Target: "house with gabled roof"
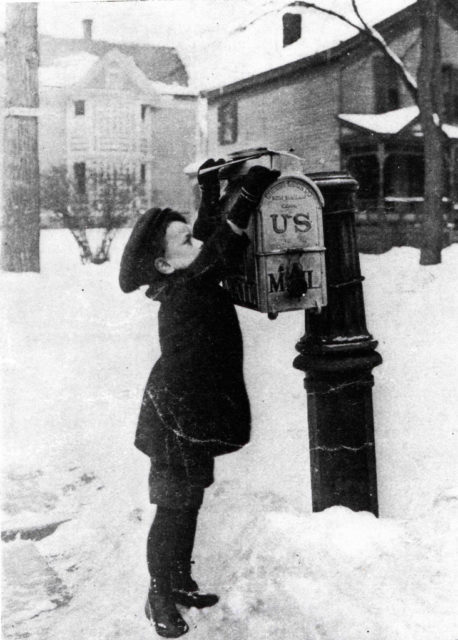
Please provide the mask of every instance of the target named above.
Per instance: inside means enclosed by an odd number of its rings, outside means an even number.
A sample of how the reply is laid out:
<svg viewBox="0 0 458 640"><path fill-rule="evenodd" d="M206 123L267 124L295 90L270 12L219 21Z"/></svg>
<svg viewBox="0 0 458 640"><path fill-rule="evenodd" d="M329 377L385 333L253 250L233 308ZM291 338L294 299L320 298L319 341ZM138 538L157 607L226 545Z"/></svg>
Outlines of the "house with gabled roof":
<svg viewBox="0 0 458 640"><path fill-rule="evenodd" d="M189 201L189 186L181 168L195 156L196 108L197 93L189 87L187 72L176 50L172 47L112 43L92 39L92 22L86 19L83 23L83 37L79 39L56 38L48 35L40 35L40 56L39 79L40 98L39 119L39 142L40 172L45 173L53 166L66 166L81 193L87 189L90 176L101 171L116 171L118 175L128 174L144 185L145 206L169 206L181 210L187 210Z"/></svg>
<svg viewBox="0 0 458 640"><path fill-rule="evenodd" d="M278 64L263 68L259 66L262 56L255 59L260 71L250 74L250 59L248 53L245 75L240 67L233 82L207 89L200 94L207 102L208 132L202 155L227 156L242 148L262 146L294 152L305 159L305 166L310 171L346 169L359 180L359 222L416 221L421 210L423 191L423 143L417 108L408 92L384 57L364 35L344 33L342 41L334 42L325 28L331 18L340 30L336 19L322 15L322 46L317 26L317 15L310 21L310 10L292 4L252 22L258 29L263 28L266 35L264 46L268 46L269 38L286 52L277 55ZM447 202L452 220L458 205L458 6L451 0L442 0L440 20L445 110L443 128L447 154ZM415 3L410 0L403 9L374 24L414 76L417 72L420 53L419 26ZM244 31L249 51L251 26L247 25ZM373 4L360 0L358 4L370 10ZM241 36L237 34L240 58ZM272 37L272 29L276 29L276 39Z"/></svg>

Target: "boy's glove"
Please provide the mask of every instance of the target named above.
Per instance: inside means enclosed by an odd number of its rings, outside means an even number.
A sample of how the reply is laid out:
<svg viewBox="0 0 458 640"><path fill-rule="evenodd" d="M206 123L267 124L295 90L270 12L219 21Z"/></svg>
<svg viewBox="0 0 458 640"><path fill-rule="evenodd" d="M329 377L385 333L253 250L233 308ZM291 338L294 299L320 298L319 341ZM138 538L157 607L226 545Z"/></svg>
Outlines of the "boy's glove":
<svg viewBox="0 0 458 640"><path fill-rule="evenodd" d="M201 172L204 168L205 169L219 166L225 163L224 159L219 158L216 162L213 158L209 158L198 169L197 177L200 188L203 193L207 191L212 192L217 191L219 196L219 189L220 187L218 174L218 170L211 171L202 175Z"/></svg>
<svg viewBox="0 0 458 640"><path fill-rule="evenodd" d="M259 165L250 168L242 182L241 193L228 215L228 219L241 229L246 229L251 214L259 203L265 190L280 176L280 171L275 170L271 170Z"/></svg>
<svg viewBox="0 0 458 640"><path fill-rule="evenodd" d="M204 241L211 235L220 217L220 208L219 204L220 194L220 186L218 174L218 168L202 175L201 171L208 168L217 167L224 163L224 159L215 160L211 158L203 163L199 168L197 175L198 182L201 190L201 199L198 211L198 215L193 230L193 235L198 239Z"/></svg>
<svg viewBox="0 0 458 640"><path fill-rule="evenodd" d="M258 205L264 192L280 175L280 171L274 170L269 170L268 168L258 165L257 165L250 168L242 182L242 195L247 199Z"/></svg>

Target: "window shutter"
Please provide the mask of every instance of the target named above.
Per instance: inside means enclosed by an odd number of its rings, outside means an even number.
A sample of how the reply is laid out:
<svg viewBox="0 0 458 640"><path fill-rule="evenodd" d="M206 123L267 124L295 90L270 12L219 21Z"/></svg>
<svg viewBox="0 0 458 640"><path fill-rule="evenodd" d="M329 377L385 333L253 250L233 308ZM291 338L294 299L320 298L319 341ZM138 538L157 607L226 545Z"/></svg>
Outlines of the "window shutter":
<svg viewBox="0 0 458 640"><path fill-rule="evenodd" d="M458 122L458 68L453 67L450 65L444 65L442 68L442 82L443 90L444 112L444 118L447 123L454 123Z"/></svg>
<svg viewBox="0 0 458 640"><path fill-rule="evenodd" d="M219 144L224 145L233 143L237 140L238 132L238 114L237 101L234 99L229 101L224 102L218 106L218 136Z"/></svg>
<svg viewBox="0 0 458 640"><path fill-rule="evenodd" d="M74 112L75 116L80 116L85 115L85 101L83 100L78 100L74 102Z"/></svg>
<svg viewBox="0 0 458 640"><path fill-rule="evenodd" d="M398 81L396 70L384 56L378 55L373 57L374 104L375 112L380 113L397 109L400 105L400 99Z"/></svg>
<svg viewBox="0 0 458 640"><path fill-rule="evenodd" d="M77 192L83 195L86 191L86 166L84 162L80 162L78 163L74 163L73 167L74 169L74 176L76 184Z"/></svg>

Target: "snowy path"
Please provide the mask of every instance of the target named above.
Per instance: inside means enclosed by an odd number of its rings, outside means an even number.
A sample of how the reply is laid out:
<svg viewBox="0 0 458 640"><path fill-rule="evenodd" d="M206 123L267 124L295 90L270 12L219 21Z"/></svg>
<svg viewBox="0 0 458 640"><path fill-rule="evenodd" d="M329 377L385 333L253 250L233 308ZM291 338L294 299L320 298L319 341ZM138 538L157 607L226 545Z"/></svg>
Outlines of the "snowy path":
<svg viewBox="0 0 458 640"><path fill-rule="evenodd" d="M218 459L216 483L208 492L198 529L196 576L222 595L221 604L211 610L185 613L192 627L189 637L264 640L280 633L289 640L394 640L458 640L458 624L453 612L457 595L452 568L458 564L456 545L456 439L458 343L456 325L458 314L458 246L444 250L444 265L420 269L416 250L398 248L382 256L362 256L368 325L379 342L384 364L375 371L374 397L381 520L337 507L320 514L311 514L305 395L301 373L293 369L294 345L302 333L302 313L283 314L275 323L252 311L239 311L245 340L247 382L253 406L253 442L240 453ZM7 639L62 640L141 639L155 637L142 614L147 579L144 555L145 537L154 512L146 497L147 460L131 446L142 386L157 354L155 307L140 293L123 296L116 285L117 267L123 239L118 239L112 264L81 267L69 233L52 230L43 234L43 271L41 276L1 274L0 285L12 329L7 334L4 386L4 445L9 455L4 462L4 514L2 530L40 527L67 519L48 537L4 543L4 634Z"/></svg>

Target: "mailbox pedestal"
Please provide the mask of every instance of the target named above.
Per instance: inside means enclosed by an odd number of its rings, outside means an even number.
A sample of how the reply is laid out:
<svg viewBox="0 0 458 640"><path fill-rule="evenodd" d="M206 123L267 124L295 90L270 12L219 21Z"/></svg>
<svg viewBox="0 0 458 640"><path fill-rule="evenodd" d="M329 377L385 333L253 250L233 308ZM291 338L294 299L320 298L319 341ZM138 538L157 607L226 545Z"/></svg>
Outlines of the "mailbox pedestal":
<svg viewBox="0 0 458 640"><path fill-rule="evenodd" d="M322 191L325 202L323 214L328 303L321 313L306 312L306 334L296 346L300 354L294 361L294 366L306 373L305 386L308 396L308 416L311 463L313 511L319 511L334 505L343 505L355 510L366 510L378 515L372 393L373 380L372 369L383 361L376 349L377 343L368 332L366 325L361 275L356 241L354 195L357 185L356 181L346 174L331 172L308 175Z"/></svg>

